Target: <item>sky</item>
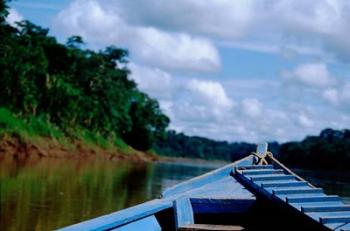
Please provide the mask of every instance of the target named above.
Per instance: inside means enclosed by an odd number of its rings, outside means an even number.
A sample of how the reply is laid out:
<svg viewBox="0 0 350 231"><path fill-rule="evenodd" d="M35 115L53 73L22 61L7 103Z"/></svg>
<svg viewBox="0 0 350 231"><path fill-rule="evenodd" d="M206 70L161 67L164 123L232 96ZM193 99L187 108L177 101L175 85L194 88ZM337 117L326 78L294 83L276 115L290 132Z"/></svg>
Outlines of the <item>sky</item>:
<svg viewBox="0 0 350 231"><path fill-rule="evenodd" d="M161 108L171 119L170 128L191 135L203 136L217 140L258 142L269 141L285 142L303 139L307 135L317 135L324 128L344 129L350 127L350 15L350 2L346 0L315 0L311 1L289 0L179 0L175 1L157 0L64 0L57 1L46 0L20 0L11 2L11 9L8 19L10 23L25 19L50 29L50 34L57 37L60 42L65 42L67 38L73 35L81 35L86 43L86 48L98 50L110 45L128 49L130 54L128 67L132 73L130 77L137 83L140 89L159 101Z"/></svg>

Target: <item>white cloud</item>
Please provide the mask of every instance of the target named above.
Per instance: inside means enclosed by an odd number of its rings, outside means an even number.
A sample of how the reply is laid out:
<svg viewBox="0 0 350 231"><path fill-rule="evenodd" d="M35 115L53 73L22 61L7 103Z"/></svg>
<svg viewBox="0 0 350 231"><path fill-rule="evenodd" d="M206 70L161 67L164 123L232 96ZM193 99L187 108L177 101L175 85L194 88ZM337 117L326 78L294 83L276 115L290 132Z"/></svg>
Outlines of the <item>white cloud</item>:
<svg viewBox="0 0 350 231"><path fill-rule="evenodd" d="M209 71L218 69L220 66L220 59L216 49L209 40L183 33L168 32L162 31L154 27L146 26L135 26L127 23L118 13L114 8L102 3L104 1L92 0L75 0L65 9L59 13L56 19L56 28L67 35L81 35L90 43L100 46L104 46L108 44L115 44L125 46L130 49L132 55L144 63L153 65L155 64L162 68L171 69L179 69L201 71Z"/></svg>
<svg viewBox="0 0 350 231"><path fill-rule="evenodd" d="M192 0L180 0L171 2L167 1L159 1L135 0L133 1L122 1L113 4L112 1L104 1L114 6L122 16L131 23L146 26L150 26L160 28L164 30L170 30L214 37L233 39L239 38L245 34L254 17L254 2L250 0L237 0L233 1L229 0L212 1Z"/></svg>
<svg viewBox="0 0 350 231"><path fill-rule="evenodd" d="M305 63L307 64L302 64L298 66L294 69L290 71L284 70L286 71L282 71L281 76L282 78L290 83L300 84L311 87L319 87L323 88L325 87L329 87L335 84L335 80L330 74L326 65L322 63Z"/></svg>
<svg viewBox="0 0 350 231"><path fill-rule="evenodd" d="M207 103L213 106L221 107L225 108L229 108L233 106L233 102L228 97L223 87L219 82L211 81L203 81L196 79L190 81L188 85L188 89L195 95L204 103Z"/></svg>
<svg viewBox="0 0 350 231"><path fill-rule="evenodd" d="M149 93L151 97L159 98L164 100L169 98L171 96L174 86L174 82L170 73L164 71L158 68L139 65L134 63L129 63L128 67L131 71L130 78L134 80L137 84L139 89Z"/></svg>
<svg viewBox="0 0 350 231"><path fill-rule="evenodd" d="M329 88L331 89L326 89L323 93L323 97L329 102L334 105L338 105L339 101L339 95L337 89L333 88Z"/></svg>
<svg viewBox="0 0 350 231"><path fill-rule="evenodd" d="M240 0L233 1L227 0L204 2L200 0L180 0L175 2L138 0L132 1L122 1L100 0L114 8L131 24L161 28L162 30L182 32L195 35L208 36L216 40L237 43L251 40L248 48L271 51L270 46L284 47L287 43L296 49L300 48L306 52L316 50L320 46L344 61L350 61L350 41L347 39L350 35L348 28L348 23L350 19L350 3L345 0L321 0L309 1L287 0L268 0L262 1Z"/></svg>
<svg viewBox="0 0 350 231"><path fill-rule="evenodd" d="M330 70L334 70L328 60L339 62L328 54L332 54L344 61L350 61L350 31L347 27L350 20L350 2L338 0L293 1L289 0L266 0L262 1L236 0L203 1L199 0L158 1L150 0L119 1L105 0L75 0L56 17L56 30L60 29L67 35L80 34L91 44L98 48L111 44L128 48L131 52L131 76L143 91L158 99L162 108L171 119L171 127L191 135L198 135L218 139L249 141L277 140L282 141L301 139L307 134L316 134L325 127L343 128L349 125L350 93L350 85L335 76ZM220 69L221 63L218 51L215 46L228 49L233 48L257 51L274 55L278 54L286 58L298 58L303 64L282 72L280 79L245 79L236 77L229 80L206 76L206 80L200 79L202 71L214 71ZM236 64L234 59L229 65ZM277 64L272 61L271 65Z"/></svg>
<svg viewBox="0 0 350 231"><path fill-rule="evenodd" d="M143 61L150 64L157 65L167 68L174 69L186 69L198 71L206 71L215 70L220 67L220 59L216 48L206 39L198 38L194 38L186 34L180 33L168 33L160 31L154 28L139 28L134 32L137 38L133 44L130 44L131 47Z"/></svg>
<svg viewBox="0 0 350 231"><path fill-rule="evenodd" d="M298 120L299 124L303 127L311 127L315 124L314 123L307 115L302 113L303 114L299 114L298 116Z"/></svg>
<svg viewBox="0 0 350 231"><path fill-rule="evenodd" d="M336 88L332 88L324 90L322 95L324 99L330 103L334 106L337 106L344 110L349 110L350 108L350 82L344 82L346 83L339 84Z"/></svg>
<svg viewBox="0 0 350 231"><path fill-rule="evenodd" d="M182 81L177 83L171 92L171 97L166 100L160 100L162 108L171 117L171 128L192 135L199 135L219 139L229 139L228 133L222 132L222 127L231 118L234 107L234 101L228 97L224 88L220 83L213 81L204 81L196 79L185 79Z"/></svg>
<svg viewBox="0 0 350 231"><path fill-rule="evenodd" d="M242 109L244 114L250 117L254 118L258 118L262 113L262 105L260 101L254 98L247 98L242 101Z"/></svg>
<svg viewBox="0 0 350 231"><path fill-rule="evenodd" d="M19 22L23 20L24 19L22 15L17 11L15 9L12 8L9 10L9 14L6 20L7 20L8 23L13 26L16 26L16 22Z"/></svg>
<svg viewBox="0 0 350 231"><path fill-rule="evenodd" d="M157 62L163 68L170 68L192 70L217 70L220 66L220 59L217 51L212 41L221 46L228 46L271 53L279 53L284 57L289 57L300 54L323 56L325 51L345 61L350 61L350 30L348 30L348 23L350 19L350 2L342 0L317 0L313 1L277 0L254 1L248 0L225 0L206 2L199 0L180 0L175 2L138 0L132 1L90 0L75 0L58 15L56 26L69 35L78 33L86 38L88 42L106 45L114 43L130 47L132 54L141 59L146 63L153 65Z"/></svg>
<svg viewBox="0 0 350 231"><path fill-rule="evenodd" d="M348 39L345 39L349 36L348 23L350 16L350 5L348 1L338 0L327 0L305 1L286 1L276 0L270 5L271 19L275 18L279 18L277 23L278 27L277 29L286 35L294 37L300 40L304 40L310 43L320 42L326 49L330 51L343 60L350 61L350 57L349 53L350 49L350 43Z"/></svg>

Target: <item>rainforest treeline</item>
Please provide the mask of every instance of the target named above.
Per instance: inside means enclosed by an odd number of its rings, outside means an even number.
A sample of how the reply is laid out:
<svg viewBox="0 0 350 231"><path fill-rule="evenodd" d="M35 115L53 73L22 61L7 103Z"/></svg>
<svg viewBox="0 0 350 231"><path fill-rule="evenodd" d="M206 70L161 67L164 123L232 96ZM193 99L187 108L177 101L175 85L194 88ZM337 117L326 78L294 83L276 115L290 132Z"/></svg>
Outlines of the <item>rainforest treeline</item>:
<svg viewBox="0 0 350 231"><path fill-rule="evenodd" d="M313 169L336 170L344 170L349 171L350 159L350 130L341 130L325 129L317 136L308 136L300 142L289 142L280 144L276 142L269 143L269 149L277 158L290 167ZM209 159L218 159L230 161L234 161L246 156L256 150L256 145L249 143L237 143L221 142L215 141L205 138L193 136L193 137L173 131L169 131L166 139L156 142L155 147L156 152L165 155L180 157L187 157Z"/></svg>
<svg viewBox="0 0 350 231"><path fill-rule="evenodd" d="M322 130L319 136L308 136L300 142L289 142L285 143L280 146L279 159L287 164L291 167L294 167L310 169L316 168L317 169L350 171L350 130L346 129L342 130L329 129Z"/></svg>
<svg viewBox="0 0 350 231"><path fill-rule="evenodd" d="M129 51L111 46L101 51L93 51L85 48L83 39L78 36L70 37L65 44L58 43L56 39L48 34L49 30L36 25L28 21L22 21L11 26L6 20L9 13L6 1L0 0L0 115L0 128L4 130L10 124L11 116L9 112L28 123L34 123L41 131L46 126L48 130L55 130L73 138L78 138L82 134L91 138L102 137L118 144L125 142L137 149L144 150L151 148L154 140L163 136L169 123L168 117L161 112L158 102L139 90L134 82L128 77L130 73L127 68L128 56Z"/></svg>

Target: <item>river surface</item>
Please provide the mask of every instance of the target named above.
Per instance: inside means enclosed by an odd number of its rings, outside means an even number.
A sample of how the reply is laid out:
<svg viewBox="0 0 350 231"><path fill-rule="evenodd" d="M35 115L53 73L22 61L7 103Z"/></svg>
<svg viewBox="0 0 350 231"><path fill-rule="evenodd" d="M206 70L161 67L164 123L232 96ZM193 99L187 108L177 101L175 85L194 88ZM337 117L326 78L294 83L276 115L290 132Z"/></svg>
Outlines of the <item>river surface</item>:
<svg viewBox="0 0 350 231"><path fill-rule="evenodd" d="M104 160L59 160L52 159L33 162L25 162L9 160L0 160L0 230L51 230L104 214L115 211L158 197L163 189L182 181L209 171L224 164L201 162L159 162L146 164L125 162L112 162ZM350 174L332 172L327 174L314 171L295 170L301 175L317 186L324 187L327 193L341 195L345 201L350 202Z"/></svg>

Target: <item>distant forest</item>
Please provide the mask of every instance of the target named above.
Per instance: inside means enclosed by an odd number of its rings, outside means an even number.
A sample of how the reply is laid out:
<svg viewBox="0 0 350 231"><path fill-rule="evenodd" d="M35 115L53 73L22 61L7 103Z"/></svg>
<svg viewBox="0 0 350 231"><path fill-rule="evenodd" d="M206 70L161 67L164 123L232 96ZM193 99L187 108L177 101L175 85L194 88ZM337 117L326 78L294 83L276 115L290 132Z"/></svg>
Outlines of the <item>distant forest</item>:
<svg viewBox="0 0 350 231"><path fill-rule="evenodd" d="M155 143L154 148L156 152L162 155L177 157L184 157L204 159L222 160L233 161L240 159L250 154L254 151L256 151L256 144L249 143L243 142L236 142L232 143L224 141L216 141L206 138L195 136L188 136L182 133L178 133L174 131L168 131L166 139L159 140ZM280 147L277 142L269 142L269 150L274 153L278 153Z"/></svg>
<svg viewBox="0 0 350 231"><path fill-rule="evenodd" d="M308 136L303 140L299 142L289 142L280 144L276 142L269 143L269 150L281 161L291 167L295 167L317 169L325 169L350 170L350 130L340 130L326 129L321 132L319 136ZM215 141L205 138L187 136L181 133L177 133L173 131L169 131L165 140L158 141L155 145L156 152L168 156L197 158L208 159L217 159L230 161L234 161L248 155L256 149L256 144L234 142L234 143Z"/></svg>
<svg viewBox="0 0 350 231"><path fill-rule="evenodd" d="M333 169L350 171L350 129L340 130L326 129L321 132L319 136L309 136L300 142L288 142L280 145L280 151L278 157L279 159L287 164L291 167L309 168L326 169Z"/></svg>

